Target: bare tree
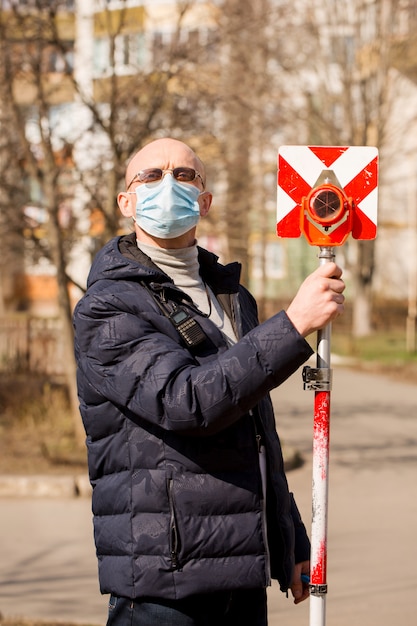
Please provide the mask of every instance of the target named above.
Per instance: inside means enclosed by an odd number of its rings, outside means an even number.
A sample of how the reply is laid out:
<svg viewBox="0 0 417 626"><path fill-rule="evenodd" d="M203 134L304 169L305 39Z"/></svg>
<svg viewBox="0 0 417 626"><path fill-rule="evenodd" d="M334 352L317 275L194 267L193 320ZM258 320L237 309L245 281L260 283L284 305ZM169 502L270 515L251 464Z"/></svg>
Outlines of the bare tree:
<svg viewBox="0 0 417 626"><path fill-rule="evenodd" d="M302 95L306 106L298 109L305 143L324 145L376 145L380 150L380 164L382 170L389 153L391 109L396 96L391 70L398 62L398 35L399 3L392 0L369 2L344 0L307 3L302 0L296 4L291 26L298 35L296 40L290 36L286 45L287 59L286 68L293 100L295 92ZM361 242L349 240L346 246L351 252L346 258L356 258L351 268L355 290L353 301L353 336L362 336L371 333L372 295L372 286L375 264L375 245L373 241ZM412 39L402 38L401 50L409 60L412 55ZM401 2L402 20L413 10L412 3Z"/></svg>
<svg viewBox="0 0 417 626"><path fill-rule="evenodd" d="M243 281L248 283L253 265L249 245L249 235L255 229L264 234L271 225L267 219L265 200L271 189L268 184L268 172L276 170L276 164L270 160L274 150L273 141L278 126L280 101L277 97L276 83L280 80L270 70L276 48L275 39L281 31L279 19L282 9L277 10L273 2L266 0L254 3L247 0L223 0L220 21L220 41L222 53L219 92L221 100L222 136L221 141L227 175L227 193L224 208L224 219L227 235L228 257L243 262ZM264 258L261 263L264 268Z"/></svg>
<svg viewBox="0 0 417 626"><path fill-rule="evenodd" d="M5 68L4 65L0 70L0 126L2 130L0 140L0 228L2 247L2 252L0 256L0 314L4 314L9 307L13 299L13 286L16 282L18 276L22 274L23 268L23 256L21 252L23 248L24 214L22 210L24 197L19 162L21 155L13 131L13 121L11 113L7 105L7 99L3 97L5 81L3 76ZM1 40L0 47L4 44Z"/></svg>
<svg viewBox="0 0 417 626"><path fill-rule="evenodd" d="M194 121L201 112L196 97L187 99L184 94L190 72L196 71L197 59L190 59L189 46L184 44L181 36L182 22L191 3L181 3L178 19L169 42L158 50L161 65L155 66L152 59L141 59L138 48L136 58L124 59L126 72L120 72L119 48L125 46L125 54L131 54L133 44L141 45L140 39L132 42L133 35L125 28L129 21L128 9L112 14L107 7L102 14L102 32L107 51L102 75L98 78L90 74L87 79L72 69L74 33L66 34L65 23L66 1L43 2L36 0L29 7L12 1L1 7L0 18L2 85L2 114L7 115L14 131L14 139L3 145L1 166L15 162L20 194L18 198L15 188L2 185L2 217L5 224L15 209L13 203L18 199L18 209L23 215L23 208L32 201L30 189L35 183L38 190L37 205L48 217L46 224L47 232L39 238L32 232L38 251L56 268L67 380L77 437L83 439L76 390L69 285L77 282L77 278L67 273L72 253L81 235L86 234L91 210L98 211L102 217L103 228L97 233L97 245L118 231L119 224L114 200L122 181L126 162L130 154L148 139L181 126L185 118L191 130ZM72 209L72 218L63 222L63 207Z"/></svg>

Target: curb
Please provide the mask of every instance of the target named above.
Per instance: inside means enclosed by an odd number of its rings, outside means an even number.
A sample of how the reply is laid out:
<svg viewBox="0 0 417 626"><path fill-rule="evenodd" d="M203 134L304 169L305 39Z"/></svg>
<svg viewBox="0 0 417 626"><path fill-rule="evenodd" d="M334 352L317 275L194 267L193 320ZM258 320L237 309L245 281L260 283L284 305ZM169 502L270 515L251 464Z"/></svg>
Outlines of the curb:
<svg viewBox="0 0 417 626"><path fill-rule="evenodd" d="M29 475L31 476L15 475L2 475L0 478L0 498L11 497L15 498L26 497L68 498L79 497L91 497L91 488L88 477L84 475L72 476Z"/></svg>
<svg viewBox="0 0 417 626"><path fill-rule="evenodd" d="M0 475L0 498L66 498L91 497L92 491L88 476L83 474L74 476L62 475ZM299 467L304 463L299 451L283 446L284 466L286 472Z"/></svg>

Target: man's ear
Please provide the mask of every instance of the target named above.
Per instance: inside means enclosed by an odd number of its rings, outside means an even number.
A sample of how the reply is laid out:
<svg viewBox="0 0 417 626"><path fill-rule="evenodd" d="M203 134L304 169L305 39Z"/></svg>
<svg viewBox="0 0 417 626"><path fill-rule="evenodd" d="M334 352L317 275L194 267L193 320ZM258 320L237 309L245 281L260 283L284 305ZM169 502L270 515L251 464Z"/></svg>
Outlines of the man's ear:
<svg viewBox="0 0 417 626"><path fill-rule="evenodd" d="M120 210L123 216L128 218L135 215L135 207L131 200L131 195L126 192L120 192L117 197L117 202Z"/></svg>
<svg viewBox="0 0 417 626"><path fill-rule="evenodd" d="M210 192L204 192L199 196L198 203L199 201L200 211L200 215L201 217L205 217L208 213L211 205L213 196Z"/></svg>

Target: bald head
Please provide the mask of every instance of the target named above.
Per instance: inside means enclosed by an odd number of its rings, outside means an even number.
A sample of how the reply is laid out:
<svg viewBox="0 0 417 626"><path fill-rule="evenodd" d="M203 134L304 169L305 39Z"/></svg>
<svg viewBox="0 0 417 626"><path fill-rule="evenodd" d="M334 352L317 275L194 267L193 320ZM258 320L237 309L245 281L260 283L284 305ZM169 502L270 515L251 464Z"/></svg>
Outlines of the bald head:
<svg viewBox="0 0 417 626"><path fill-rule="evenodd" d="M153 141L142 148L133 156L128 165L126 172L126 185L128 185L139 171L144 169L151 168L172 169L176 167L184 166L193 168L200 173L205 185L206 181L206 177L204 164L190 147L182 141L170 138L164 138Z"/></svg>

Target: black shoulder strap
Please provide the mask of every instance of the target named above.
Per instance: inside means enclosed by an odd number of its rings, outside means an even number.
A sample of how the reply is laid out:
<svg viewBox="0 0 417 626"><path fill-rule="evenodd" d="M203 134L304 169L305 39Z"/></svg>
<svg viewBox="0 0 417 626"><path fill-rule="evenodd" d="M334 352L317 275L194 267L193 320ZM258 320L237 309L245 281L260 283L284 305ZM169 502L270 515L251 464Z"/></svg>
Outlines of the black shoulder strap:
<svg viewBox="0 0 417 626"><path fill-rule="evenodd" d="M208 339L206 334L198 322L194 319L187 308L174 302L169 303L163 298L158 297L146 283L142 281L142 285L152 297L161 311L171 322L181 337L187 348L191 349L201 344Z"/></svg>

